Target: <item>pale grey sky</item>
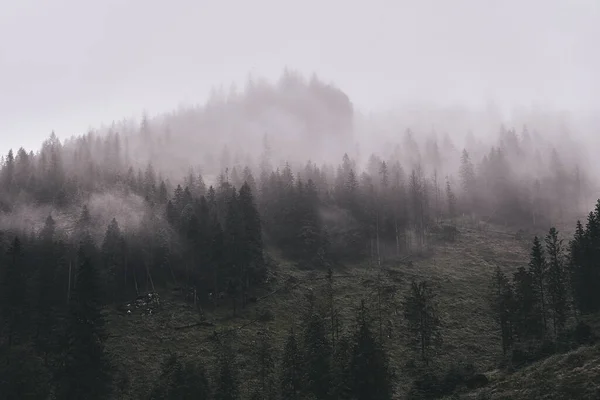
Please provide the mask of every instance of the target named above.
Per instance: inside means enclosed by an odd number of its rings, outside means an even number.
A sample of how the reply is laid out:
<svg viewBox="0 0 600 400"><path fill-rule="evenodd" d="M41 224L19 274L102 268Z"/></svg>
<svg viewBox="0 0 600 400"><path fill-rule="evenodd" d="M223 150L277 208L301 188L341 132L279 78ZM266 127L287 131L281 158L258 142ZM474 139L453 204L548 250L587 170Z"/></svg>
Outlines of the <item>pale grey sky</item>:
<svg viewBox="0 0 600 400"><path fill-rule="evenodd" d="M248 73L276 78L286 66L308 73L315 71L326 80L331 80L348 93L355 104L366 109L388 108L404 100L427 100L473 104L492 98L503 104L547 104L574 110L598 108L600 95L600 0L301 0L212 0L0 0L0 150L22 145L35 149L53 128L60 137L81 133L89 126L137 114L144 108L151 112L168 111L181 102L203 102L212 86L237 81L241 87Z"/></svg>

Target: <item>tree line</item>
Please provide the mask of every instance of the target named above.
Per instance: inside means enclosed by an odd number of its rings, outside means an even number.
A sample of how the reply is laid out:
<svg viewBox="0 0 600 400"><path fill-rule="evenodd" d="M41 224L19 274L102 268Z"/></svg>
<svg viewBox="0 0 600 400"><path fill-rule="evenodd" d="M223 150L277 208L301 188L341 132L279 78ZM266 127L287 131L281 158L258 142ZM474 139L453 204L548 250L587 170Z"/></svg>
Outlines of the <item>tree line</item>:
<svg viewBox="0 0 600 400"><path fill-rule="evenodd" d="M512 351L512 357L520 364L532 361L541 356L571 346L573 342L581 344L593 339L590 328L581 319L586 316L600 311L600 301L598 289L600 285L600 271L598 267L600 236L599 232L600 200L593 211L589 213L586 226L577 220L574 236L566 246L555 228L551 228L545 238L541 239L536 236L533 240L528 267L519 267L510 279L497 267L493 281L492 306L501 334L503 352L506 354Z"/></svg>
<svg viewBox="0 0 600 400"><path fill-rule="evenodd" d="M371 156L363 169L347 153L338 165L274 166L267 140L258 165L226 165L211 182L194 169L176 181L157 170L151 162L140 168L127 149L128 138L112 132L103 137L92 133L61 143L53 133L37 154L21 149L4 157L0 174L0 217L8 217L25 205L53 209L37 227L0 225L0 266L3 366L0 393L26 393L34 399L50 392L57 398L104 398L114 390L110 364L104 346L107 335L103 313L107 305L119 304L143 293L161 291L176 286L192 292L200 306L228 306L236 316L265 284L271 271L270 250L275 249L299 266L324 273L347 261L369 261L374 265L431 247L437 225L454 223L460 214L473 214L503 223L526 220L537 227L575 210L566 203L541 201L548 194L569 187L582 194L583 173L569 174L555 151L549 163L539 162L547 170L536 180L521 179L512 165L531 154L531 139L503 129L500 144L474 164L469 151L463 149L456 176L444 169L443 153L433 140L422 151L409 130L403 140L411 158L403 159L399 153L385 157ZM354 326L341 329L331 293L318 300L330 305L323 310L313 305L290 336L279 361L275 360L267 332L257 340L255 398L390 398L393 384L384 337L380 305L369 311L361 304ZM559 343L574 318L598 310L598 272L596 266L600 222L599 208L589 215L585 229L579 222L574 239L566 249L553 228L543 242L535 239L529 268L522 268L510 279L498 271L495 279L494 314L499 322L504 352L541 352L548 341ZM240 383L232 350L224 342L218 372L211 375L202 366L176 356L166 360L154 396L178 397L182 386L191 393L210 393L217 399L240 398ZM427 281L412 283L404 301L404 315L412 346L426 365L435 359L433 351L443 335L433 289ZM109 191L141 200L144 209L137 227L124 226L118 216L103 220L90 200L95 194ZM139 133L152 137L149 121L144 121ZM63 221L64 214L75 215L70 222Z"/></svg>

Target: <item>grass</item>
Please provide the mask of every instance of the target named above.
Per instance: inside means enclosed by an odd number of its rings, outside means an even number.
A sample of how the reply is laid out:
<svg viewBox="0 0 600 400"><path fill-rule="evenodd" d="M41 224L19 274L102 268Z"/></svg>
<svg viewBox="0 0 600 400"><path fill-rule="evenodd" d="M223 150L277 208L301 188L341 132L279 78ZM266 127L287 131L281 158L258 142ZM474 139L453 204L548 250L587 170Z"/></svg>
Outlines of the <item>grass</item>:
<svg viewBox="0 0 600 400"><path fill-rule="evenodd" d="M515 373L508 375L499 374L493 377L488 387L465 395L463 399L516 400L522 399L567 400L575 399L582 400L595 400L600 398L600 345L581 347L569 353L555 355L525 368Z"/></svg>
<svg viewBox="0 0 600 400"><path fill-rule="evenodd" d="M456 241L436 244L431 255L413 258L412 265L389 260L385 262L381 278L383 293L385 337L391 326L391 337L385 339L392 363L398 375L397 398L403 398L414 378L406 364L418 364L418 355L407 345L408 339L402 316L401 301L412 280L429 280L438 294L439 309L443 319L443 341L436 364L441 368L461 360L474 362L477 371L491 371L497 366L502 356L500 338L489 311L488 290L494 270L498 266L508 273L528 262L530 240L519 241L499 227L487 232L462 227ZM197 326L185 329L175 329L200 321L200 314L192 307L166 293L162 296L162 308L150 316L122 315L112 310L107 313L110 336L107 346L115 365L118 383L122 390L118 397L122 399L141 399L146 397L160 372L160 363L170 350L202 360L210 372L214 372L218 343L213 333L231 330L230 334L242 372L243 387L252 385L252 350L257 331L261 329L270 329L275 340L275 346L282 349L287 331L297 323L308 291L320 291L325 281L313 279L325 276L324 272L301 271L272 252L278 264L274 278L259 296L277 290L277 292L243 310L234 318L228 305L212 310L205 310L205 317L216 326ZM363 265L350 265L335 272L335 302L341 313L343 327L352 329L355 308L363 298L371 308L377 301L377 270ZM267 309L272 316L271 320L264 322L252 322ZM120 378L125 372L129 377L128 381Z"/></svg>

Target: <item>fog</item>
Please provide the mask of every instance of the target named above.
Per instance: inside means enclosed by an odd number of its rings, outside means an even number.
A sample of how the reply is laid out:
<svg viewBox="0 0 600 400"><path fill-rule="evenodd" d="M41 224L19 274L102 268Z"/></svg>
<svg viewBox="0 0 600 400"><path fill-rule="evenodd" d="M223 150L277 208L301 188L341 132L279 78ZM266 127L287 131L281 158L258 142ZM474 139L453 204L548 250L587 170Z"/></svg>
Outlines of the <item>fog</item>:
<svg viewBox="0 0 600 400"><path fill-rule="evenodd" d="M249 73L275 80L286 65L308 76L313 72L341 88L361 112L384 111L412 103L479 107L493 101L506 113L516 106L564 109L586 116L600 105L598 38L600 34L600 6L596 0L548 1L541 0L490 2L463 0L453 2L427 1L372 1L367 4L337 1L292 3L260 0L249 3L233 0L218 2L180 0L166 3L154 0L107 1L95 3L60 0L51 4L38 0L0 3L0 150L4 153L10 148L36 148L52 129L62 138L85 132L89 127L135 115L139 120L143 110L158 114L185 104L205 103L212 87L223 85L227 91L232 82L242 89Z"/></svg>
<svg viewBox="0 0 600 400"><path fill-rule="evenodd" d="M422 395L475 386L484 371L515 370L542 356L583 345L596 336L581 316L600 308L598 263L600 244L600 169L596 167L600 146L600 0L378 0L366 1L184 0L17 0L0 0L0 279L1 295L0 353L25 362L16 375L2 374L17 363L0 363L3 387L24 390L21 381L62 398L111 398L95 386L115 389L115 398L169 398L162 386L194 391L207 384L196 364L157 363L172 329L180 331L210 368L228 336L254 340L246 329L261 329L259 364L246 363L249 347L232 348L244 358L219 357L218 378L207 380L232 394L238 368L243 389L260 398L291 398L291 393L275 397L273 381L296 392L298 382L315 398L344 396L351 387L364 397L364 382L377 382L377 397L387 399L387 350L393 348L400 373L393 384L403 398L410 379ZM287 327L280 311L299 310L300 293L325 270L327 322L320 315L312 293L301 321L303 368L265 360L270 333L281 335ZM439 318L434 313L434 290L460 314L443 307L450 339L428 364L424 346L434 341ZM333 300L342 287L362 296L358 331L338 312L358 299ZM106 365L103 360L101 305L113 305L132 322L110 317ZM405 332L418 333L421 354L406 359ZM489 304L483 284L496 266L494 302ZM309 377L309 381L284 382L265 373L280 365L284 377ZM167 298L164 318L150 322L159 294ZM368 362L368 379L350 377L349 372ZM368 325L365 310L379 321L379 336ZM409 325L391 337L401 313ZM535 245L528 271L524 268L532 241ZM491 333L492 315L498 321L496 341ZM136 332L152 332L132 346ZM406 294L400 314L396 294ZM564 329L573 314L578 326ZM338 276L353 278L339 287ZM199 323L176 326L186 318ZM487 323L484 303L492 307ZM222 312L231 305L234 319ZM502 340L503 355L494 349Z"/></svg>
<svg viewBox="0 0 600 400"><path fill-rule="evenodd" d="M125 229L137 229L145 210L150 185L164 183L170 195L177 184L190 187L200 173L208 186L231 180L238 188L250 173L256 181L289 165L297 178L308 178L315 167L323 177L323 191L330 192L345 154L349 156L355 173L377 179L380 163L397 164L407 176L414 170L427 181L448 179L459 193L461 154L465 149L480 177L480 195L491 197L486 169L499 148L510 167L510 179L521 202L531 202L531 185L542 180L543 193L554 196L557 186L580 189L575 213L584 212L597 196L598 173L593 166L594 154L600 149L598 108L600 101L600 57L595 50L600 33L600 5L595 1L508 1L496 4L465 0L449 3L426 1L376 1L363 6L339 2L288 4L269 1L208 3L204 2L112 1L86 5L70 0L52 4L29 0L0 6L0 151L14 150L19 188L0 196L5 226L38 231L48 213L66 213L73 220L84 203L102 228L116 215ZM4 157L4 180L12 185L13 165ZM69 223L58 218L59 226L68 231Z"/></svg>

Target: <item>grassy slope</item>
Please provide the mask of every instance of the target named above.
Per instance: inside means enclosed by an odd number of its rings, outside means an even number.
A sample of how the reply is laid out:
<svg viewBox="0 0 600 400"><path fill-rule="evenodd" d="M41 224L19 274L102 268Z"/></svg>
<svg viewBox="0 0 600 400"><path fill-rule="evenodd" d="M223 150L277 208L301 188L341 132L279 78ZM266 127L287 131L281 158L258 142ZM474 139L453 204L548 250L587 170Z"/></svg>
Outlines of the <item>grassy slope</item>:
<svg viewBox="0 0 600 400"><path fill-rule="evenodd" d="M401 311L401 300L412 279L428 279L435 285L444 322L444 339L439 364L463 360L473 361L480 372L493 369L501 356L499 336L488 310L487 295L491 277L497 265L509 272L528 261L529 241L518 241L509 235L492 232L484 233L462 227L456 242L437 244L432 256L415 259L412 266L387 261L382 279L385 286L397 288L396 295L384 295L385 317L393 326L393 335L386 343L399 376L398 399L408 390L412 379L404 365L417 357L406 344ZM262 327L270 328L278 346L282 347L286 331L297 322L304 297L309 288L318 289L324 281L308 281L312 277L325 275L299 270L282 261L268 291L280 289L277 293L243 310L238 317L232 319L230 307L224 306L216 310L205 310L207 319L215 323L215 327L196 327L178 330L173 327L190 324L199 320L199 313L179 300L163 295L162 309L151 316L122 315L109 310L108 317L111 336L108 342L108 348L119 371L127 371L131 381L122 383L126 393L119 398L144 398L160 371L160 362L170 350L202 359L209 370L213 369L217 346L216 341L211 339L213 332L242 327L232 334L240 365L247 374L251 374L251 353L256 331ZM376 271L365 266L349 266L343 271L336 271L335 275L345 275L335 280L336 302L343 313L345 327L351 328L354 308L364 297L371 306L375 303ZM270 322L245 325L253 320L260 311L267 309L275 316ZM291 288L281 289L292 276L301 283ZM248 386L252 380L242 379Z"/></svg>
<svg viewBox="0 0 600 400"><path fill-rule="evenodd" d="M492 375L490 384L486 388L464 395L462 399L517 400L541 399L550 400L595 400L600 399L600 344L589 347L585 346L565 354L559 354L541 361L510 375Z"/></svg>

